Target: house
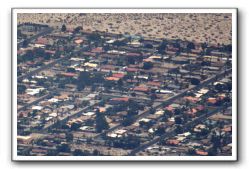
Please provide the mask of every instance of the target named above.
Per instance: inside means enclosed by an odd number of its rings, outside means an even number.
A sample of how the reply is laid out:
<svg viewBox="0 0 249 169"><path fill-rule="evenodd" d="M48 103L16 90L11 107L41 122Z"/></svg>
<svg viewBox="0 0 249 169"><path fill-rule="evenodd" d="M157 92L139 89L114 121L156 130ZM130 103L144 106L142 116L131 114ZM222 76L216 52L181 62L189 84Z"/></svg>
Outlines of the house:
<svg viewBox="0 0 249 169"><path fill-rule="evenodd" d="M140 70L137 68L126 68L125 70L128 72L138 72Z"/></svg>
<svg viewBox="0 0 249 169"><path fill-rule="evenodd" d="M169 89L176 90L180 90L181 88L181 86L179 85L174 84L171 84L167 85L168 90Z"/></svg>
<svg viewBox="0 0 249 169"><path fill-rule="evenodd" d="M74 42L78 45L84 42L83 41L82 39L81 39L76 39Z"/></svg>
<svg viewBox="0 0 249 169"><path fill-rule="evenodd" d="M45 50L45 53L53 55L57 52L54 50Z"/></svg>
<svg viewBox="0 0 249 169"><path fill-rule="evenodd" d="M46 156L48 152L48 150L39 148L33 148L30 153L30 155L41 156Z"/></svg>
<svg viewBox="0 0 249 169"><path fill-rule="evenodd" d="M122 97L118 98L114 98L110 99L109 103L112 104L121 104L126 103L130 100L129 99L128 97Z"/></svg>
<svg viewBox="0 0 249 169"><path fill-rule="evenodd" d="M171 59L174 64L189 64L189 59L185 57L175 57Z"/></svg>
<svg viewBox="0 0 249 169"><path fill-rule="evenodd" d="M159 89L155 91L156 93L163 94L172 94L175 93L169 90L163 90Z"/></svg>
<svg viewBox="0 0 249 169"><path fill-rule="evenodd" d="M18 135L17 138L17 142L20 144L28 144L32 142L33 140L34 139L30 136L22 136Z"/></svg>
<svg viewBox="0 0 249 169"><path fill-rule="evenodd" d="M47 45L49 41L48 40L47 38L40 37L36 39L38 40L35 41L35 44L42 45Z"/></svg>
<svg viewBox="0 0 249 169"><path fill-rule="evenodd" d="M137 92L142 92L146 93L150 91L151 90L147 87L143 86L138 86L132 89Z"/></svg>
<svg viewBox="0 0 249 169"><path fill-rule="evenodd" d="M227 132L232 132L232 126L231 125L229 126L224 126L224 129L223 127L222 131Z"/></svg>
<svg viewBox="0 0 249 169"><path fill-rule="evenodd" d="M143 118L138 121L140 122L148 123L152 120L147 118Z"/></svg>
<svg viewBox="0 0 249 169"><path fill-rule="evenodd" d="M45 88L41 87L39 88L32 88L34 89L30 88L26 89L26 93L29 95L35 95L40 93L41 92L45 90Z"/></svg>
<svg viewBox="0 0 249 169"><path fill-rule="evenodd" d="M117 81L121 78L113 77L106 77L105 80L112 81Z"/></svg>
<svg viewBox="0 0 249 169"><path fill-rule="evenodd" d="M104 52L103 48L102 47L98 47L93 49L90 51L93 53L100 53Z"/></svg>
<svg viewBox="0 0 249 169"><path fill-rule="evenodd" d="M165 106L165 109L171 112L176 109L181 107L181 105L174 103L170 105L169 104L166 108Z"/></svg>
<svg viewBox="0 0 249 169"><path fill-rule="evenodd" d="M112 74L112 77L120 78L120 79L124 77L126 75L123 73L116 73Z"/></svg>
<svg viewBox="0 0 249 169"><path fill-rule="evenodd" d="M69 98L68 94L62 94L58 96L53 97L56 99L64 101L69 99Z"/></svg>
<svg viewBox="0 0 249 169"><path fill-rule="evenodd" d="M209 153L203 150L197 150L194 152L198 155L203 156L207 156L208 154Z"/></svg>
<svg viewBox="0 0 249 169"><path fill-rule="evenodd" d="M192 117L195 117L197 112L198 112L197 109L193 108L192 108L186 113Z"/></svg>
<svg viewBox="0 0 249 169"><path fill-rule="evenodd" d="M117 68L113 65L102 65L100 68L101 71L104 72L108 72L113 71Z"/></svg>
<svg viewBox="0 0 249 169"><path fill-rule="evenodd" d="M195 132L199 133L204 129L206 128L206 125L202 124L197 124L199 125L195 126L194 131Z"/></svg>
<svg viewBox="0 0 249 169"><path fill-rule="evenodd" d="M207 99L207 102L210 104L215 104L217 102L217 98L213 98L211 97Z"/></svg>
<svg viewBox="0 0 249 169"><path fill-rule="evenodd" d="M184 97L185 100L190 102L193 103L197 103L199 100L200 99L195 97L189 96Z"/></svg>
<svg viewBox="0 0 249 169"><path fill-rule="evenodd" d="M108 133L107 136L113 138L119 138L124 136L127 131L128 130L122 129L118 129L120 130L117 130L111 133Z"/></svg>
<svg viewBox="0 0 249 169"><path fill-rule="evenodd" d="M76 73L64 72L59 74L60 76L69 77L75 77L77 74Z"/></svg>
<svg viewBox="0 0 249 169"><path fill-rule="evenodd" d="M166 141L166 143L167 145L176 146L180 143L180 141L176 139L170 139Z"/></svg>
<svg viewBox="0 0 249 169"><path fill-rule="evenodd" d="M99 65L95 63L93 63L88 62L83 65L91 68L95 68Z"/></svg>
<svg viewBox="0 0 249 169"><path fill-rule="evenodd" d="M150 81L146 84L149 86L154 87L158 87L158 88L161 86L161 82L155 81Z"/></svg>

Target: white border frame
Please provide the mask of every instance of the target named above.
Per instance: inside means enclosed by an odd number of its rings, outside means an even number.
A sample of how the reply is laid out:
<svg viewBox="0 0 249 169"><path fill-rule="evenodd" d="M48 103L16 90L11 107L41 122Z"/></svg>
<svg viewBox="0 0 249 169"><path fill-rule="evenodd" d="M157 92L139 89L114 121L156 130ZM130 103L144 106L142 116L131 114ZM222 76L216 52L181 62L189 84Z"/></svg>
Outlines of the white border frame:
<svg viewBox="0 0 249 169"><path fill-rule="evenodd" d="M79 9L75 8L65 9L55 9L27 8L13 8L12 11L12 160L15 161L237 161L237 154L238 156L237 147L238 143L237 142L237 126L238 128L237 121L238 117L237 98L237 48L237 8L215 9L201 9L197 8L191 9L162 9L156 8L152 9L144 8L137 9L133 8L128 9L126 8L117 8L103 9L99 8L95 9ZM17 72L17 13L231 13L232 15L232 115L232 130L233 134L232 139L232 156L206 156L208 157L200 156L18 156L17 153Z"/></svg>

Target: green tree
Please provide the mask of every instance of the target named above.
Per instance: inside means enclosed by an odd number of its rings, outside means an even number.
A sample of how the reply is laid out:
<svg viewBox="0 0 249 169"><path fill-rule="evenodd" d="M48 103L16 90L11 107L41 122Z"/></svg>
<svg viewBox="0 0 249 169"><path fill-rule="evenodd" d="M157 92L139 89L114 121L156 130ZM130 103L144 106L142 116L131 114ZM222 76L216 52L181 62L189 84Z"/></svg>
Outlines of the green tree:
<svg viewBox="0 0 249 169"><path fill-rule="evenodd" d="M109 129L109 125L108 122L107 122L105 117L104 114L99 112L99 110L97 110L96 113L96 119L95 117L96 125L96 132L100 132L99 133L103 131L104 130Z"/></svg>
<svg viewBox="0 0 249 169"><path fill-rule="evenodd" d="M61 31L64 32L67 30L66 25L64 23L61 28Z"/></svg>
<svg viewBox="0 0 249 169"><path fill-rule="evenodd" d="M80 149L75 149L73 153L74 156L83 156L84 155L82 150Z"/></svg>
<svg viewBox="0 0 249 169"><path fill-rule="evenodd" d="M153 67L153 63L151 62L144 62L143 65L143 69L148 70L152 68Z"/></svg>
<svg viewBox="0 0 249 169"><path fill-rule="evenodd" d="M23 94L27 88L26 87L26 86L22 84L18 84L17 89L17 93L19 94Z"/></svg>
<svg viewBox="0 0 249 169"><path fill-rule="evenodd" d="M67 142L69 142L73 141L74 136L73 135L71 132L67 132L66 134L66 138Z"/></svg>

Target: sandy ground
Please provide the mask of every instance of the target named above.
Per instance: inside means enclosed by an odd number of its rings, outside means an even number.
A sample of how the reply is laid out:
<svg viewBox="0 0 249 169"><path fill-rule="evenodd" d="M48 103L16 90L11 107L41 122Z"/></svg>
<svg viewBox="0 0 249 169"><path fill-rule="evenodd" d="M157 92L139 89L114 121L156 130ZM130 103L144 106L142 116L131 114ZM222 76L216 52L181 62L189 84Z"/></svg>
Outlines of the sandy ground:
<svg viewBox="0 0 249 169"><path fill-rule="evenodd" d="M39 13L25 13L21 14L18 14L18 23L28 22L39 23L43 23L48 24L52 26L61 26L62 24L66 24L67 28L73 28L77 26L83 26L84 30L93 30L105 31L113 33L127 33L133 35L137 34L146 37L164 38L173 39L179 39L200 42L207 42L215 44L219 43L222 44L231 44L231 39L232 23L231 14L204 14L206 13L198 14L176 14L172 13L168 14L162 14L158 13L154 14L124 14L108 14L104 13L100 14L84 14L62 13L58 14L52 13L43 14Z"/></svg>

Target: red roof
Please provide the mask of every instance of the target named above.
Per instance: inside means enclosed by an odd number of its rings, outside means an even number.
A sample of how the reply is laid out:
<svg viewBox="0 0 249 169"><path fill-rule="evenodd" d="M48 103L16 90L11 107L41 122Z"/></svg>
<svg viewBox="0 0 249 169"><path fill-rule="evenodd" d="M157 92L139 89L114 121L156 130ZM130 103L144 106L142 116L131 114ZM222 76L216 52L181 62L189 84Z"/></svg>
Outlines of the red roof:
<svg viewBox="0 0 249 169"><path fill-rule="evenodd" d="M166 49L169 51L177 52L179 49L177 48L175 48L171 46L170 46Z"/></svg>
<svg viewBox="0 0 249 169"><path fill-rule="evenodd" d="M161 83L159 82L151 81L147 83L148 85L160 87L161 85Z"/></svg>
<svg viewBox="0 0 249 169"><path fill-rule="evenodd" d="M28 65L34 65L36 63L33 61L29 61L25 63Z"/></svg>
<svg viewBox="0 0 249 169"><path fill-rule="evenodd" d="M123 78L125 75L126 74L120 73L114 73L112 76L112 77Z"/></svg>
<svg viewBox="0 0 249 169"><path fill-rule="evenodd" d="M205 109L206 108L202 105L199 105L195 108L200 111Z"/></svg>
<svg viewBox="0 0 249 169"><path fill-rule="evenodd" d="M47 150L36 148L31 150L33 151L31 152L36 153L47 153Z"/></svg>
<svg viewBox="0 0 249 169"><path fill-rule="evenodd" d="M142 54L129 52L125 54L128 56L133 56L137 57L138 56L142 56L140 55Z"/></svg>
<svg viewBox="0 0 249 169"><path fill-rule="evenodd" d="M169 139L171 140L167 140L167 144L173 145L177 145L181 142L179 140Z"/></svg>
<svg viewBox="0 0 249 169"><path fill-rule="evenodd" d="M196 154L198 155L207 156L208 154L209 153L201 150L196 150Z"/></svg>
<svg viewBox="0 0 249 169"><path fill-rule="evenodd" d="M113 98L110 100L115 101L119 101L128 102L129 100L129 98L127 97L123 97L121 98Z"/></svg>
<svg viewBox="0 0 249 169"><path fill-rule="evenodd" d="M61 73L62 76L71 77L73 77L77 75L74 73Z"/></svg>
<svg viewBox="0 0 249 169"><path fill-rule="evenodd" d="M197 103L195 102L199 101L199 99L191 96L187 96L183 98L193 103Z"/></svg>
<svg viewBox="0 0 249 169"><path fill-rule="evenodd" d="M57 51L49 50L45 50L45 52L51 54L55 54L56 52Z"/></svg>
<svg viewBox="0 0 249 169"><path fill-rule="evenodd" d="M208 98L207 101L209 103L215 104L217 101L217 99L215 98Z"/></svg>
<svg viewBox="0 0 249 169"><path fill-rule="evenodd" d="M107 77L104 79L111 81L117 81L121 78L113 77Z"/></svg>
<svg viewBox="0 0 249 169"><path fill-rule="evenodd" d="M136 72L140 69L134 68L126 68L126 71L129 72Z"/></svg>
<svg viewBox="0 0 249 169"><path fill-rule="evenodd" d="M100 67L102 68L101 69L111 70L115 70L115 66L111 65L104 65Z"/></svg>
<svg viewBox="0 0 249 169"><path fill-rule="evenodd" d="M91 50L93 51L90 52L97 53L102 53L103 51L102 47L98 47Z"/></svg>
<svg viewBox="0 0 249 169"><path fill-rule="evenodd" d="M196 115L197 111L195 108L191 108L187 113L188 114L194 116Z"/></svg>
<svg viewBox="0 0 249 169"><path fill-rule="evenodd" d="M79 44L83 43L83 40L81 39L76 39L74 42L77 44Z"/></svg>
<svg viewBox="0 0 249 169"><path fill-rule="evenodd" d="M147 87L143 87L139 86L137 87L136 87L133 89L134 91L147 92L149 91L149 88Z"/></svg>
<svg viewBox="0 0 249 169"><path fill-rule="evenodd" d="M232 130L232 126L226 126L228 127L224 127L222 130L222 131L227 132L231 132Z"/></svg>
<svg viewBox="0 0 249 169"><path fill-rule="evenodd" d="M18 50L17 53L18 54L22 54L24 52L22 50Z"/></svg>
<svg viewBox="0 0 249 169"><path fill-rule="evenodd" d="M171 105L170 105L165 108L165 109L172 112L174 109Z"/></svg>
<svg viewBox="0 0 249 169"><path fill-rule="evenodd" d="M36 41L35 43L38 44L43 44L44 45L48 43L48 40L45 38L39 37Z"/></svg>
<svg viewBox="0 0 249 169"><path fill-rule="evenodd" d="M130 80L132 79L127 79L129 80L125 80L129 83L135 83L139 81L135 79Z"/></svg>
<svg viewBox="0 0 249 169"><path fill-rule="evenodd" d="M90 56L94 55L93 56L96 54L89 52L83 52L83 55L92 55Z"/></svg>

